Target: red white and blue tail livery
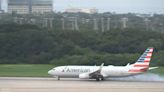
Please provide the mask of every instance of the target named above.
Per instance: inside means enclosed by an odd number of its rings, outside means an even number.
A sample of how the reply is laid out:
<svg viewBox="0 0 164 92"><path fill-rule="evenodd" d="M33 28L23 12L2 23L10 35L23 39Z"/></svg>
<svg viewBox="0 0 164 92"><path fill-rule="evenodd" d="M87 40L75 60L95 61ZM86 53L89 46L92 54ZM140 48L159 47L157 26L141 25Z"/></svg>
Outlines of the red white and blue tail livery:
<svg viewBox="0 0 164 92"><path fill-rule="evenodd" d="M137 73L141 72L139 73L146 72L148 69L149 71L149 66L150 62L153 52L154 48L152 47L148 48L147 49L141 56L137 61L137 62L131 65L132 67L129 71L129 72L133 73Z"/></svg>
<svg viewBox="0 0 164 92"><path fill-rule="evenodd" d="M101 66L72 66L68 65L66 66L62 66L56 67L48 71L48 75L49 74L53 76L59 78L57 79L64 78L72 78L89 79L96 79L97 81L102 80L106 79L104 78L108 78L115 77L113 78L119 77L123 77L132 76L144 73L148 71L149 70L159 68L157 67L149 67L151 58L153 53L154 48L152 47L150 47L145 50L145 51L134 64L128 64L125 66L115 66L111 65L105 66L104 65L102 62Z"/></svg>

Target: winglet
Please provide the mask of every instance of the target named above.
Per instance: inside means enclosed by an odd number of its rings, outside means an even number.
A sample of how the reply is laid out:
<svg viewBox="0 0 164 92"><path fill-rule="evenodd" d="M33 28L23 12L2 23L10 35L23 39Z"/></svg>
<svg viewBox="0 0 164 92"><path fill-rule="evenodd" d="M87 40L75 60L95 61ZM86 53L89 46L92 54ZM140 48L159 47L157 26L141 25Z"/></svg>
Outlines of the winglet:
<svg viewBox="0 0 164 92"><path fill-rule="evenodd" d="M131 64L129 63L125 66L129 66Z"/></svg>
<svg viewBox="0 0 164 92"><path fill-rule="evenodd" d="M101 71L104 65L104 63L102 63L99 70Z"/></svg>

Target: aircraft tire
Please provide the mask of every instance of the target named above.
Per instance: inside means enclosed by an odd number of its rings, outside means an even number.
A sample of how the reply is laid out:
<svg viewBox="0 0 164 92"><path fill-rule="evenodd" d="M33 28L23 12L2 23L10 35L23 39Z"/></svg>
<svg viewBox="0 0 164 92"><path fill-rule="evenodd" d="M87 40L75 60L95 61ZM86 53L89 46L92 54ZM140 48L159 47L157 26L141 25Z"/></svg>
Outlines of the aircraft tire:
<svg viewBox="0 0 164 92"><path fill-rule="evenodd" d="M98 77L97 76L96 81L100 81L100 78Z"/></svg>
<svg viewBox="0 0 164 92"><path fill-rule="evenodd" d="M103 77L99 78L102 80L100 81L104 81L104 78Z"/></svg>
<svg viewBox="0 0 164 92"><path fill-rule="evenodd" d="M57 80L60 80L60 77L58 75Z"/></svg>
<svg viewBox="0 0 164 92"><path fill-rule="evenodd" d="M102 76L98 76L96 79L96 81L101 81L99 80L103 81L104 79L105 78L101 75Z"/></svg>
<svg viewBox="0 0 164 92"><path fill-rule="evenodd" d="M105 78L101 75L100 74L99 78L102 82L104 79Z"/></svg>

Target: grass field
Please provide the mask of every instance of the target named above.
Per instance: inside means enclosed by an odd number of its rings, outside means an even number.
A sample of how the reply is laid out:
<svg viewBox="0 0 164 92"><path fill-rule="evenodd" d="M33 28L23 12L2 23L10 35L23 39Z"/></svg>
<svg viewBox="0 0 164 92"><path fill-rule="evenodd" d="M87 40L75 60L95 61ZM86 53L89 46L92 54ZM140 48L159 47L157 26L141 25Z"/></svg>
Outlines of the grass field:
<svg viewBox="0 0 164 92"><path fill-rule="evenodd" d="M39 65L31 64L14 64L16 65L12 64L11 65L9 64L4 64L0 65L0 77L12 77L10 76L17 77L48 77L49 75L47 74L48 70L52 69L54 66L55 65L45 65L37 64Z"/></svg>
<svg viewBox="0 0 164 92"><path fill-rule="evenodd" d="M16 65L12 64L3 64L1 65L0 66L0 77L49 77L48 73L47 75L48 70L52 69L54 66L55 65L49 65L43 64L45 65L37 64L38 65L34 64L14 64ZM158 67L160 68L149 71L150 72L162 75L164 75L164 67Z"/></svg>
<svg viewBox="0 0 164 92"><path fill-rule="evenodd" d="M152 70L151 70L148 72L155 73L160 75L164 75L164 67L159 67L159 68Z"/></svg>

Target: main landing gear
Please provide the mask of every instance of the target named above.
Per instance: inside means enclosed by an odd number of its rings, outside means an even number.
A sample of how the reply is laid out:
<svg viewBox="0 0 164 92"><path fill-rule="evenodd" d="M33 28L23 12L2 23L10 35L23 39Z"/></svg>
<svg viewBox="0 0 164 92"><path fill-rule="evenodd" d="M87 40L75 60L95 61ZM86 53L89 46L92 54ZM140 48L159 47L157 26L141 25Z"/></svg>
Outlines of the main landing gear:
<svg viewBox="0 0 164 92"><path fill-rule="evenodd" d="M96 81L101 81L99 80L103 81L104 79L105 78L101 75L100 75L96 77Z"/></svg>
<svg viewBox="0 0 164 92"><path fill-rule="evenodd" d="M61 77L57 76L57 80L60 80L60 78Z"/></svg>

